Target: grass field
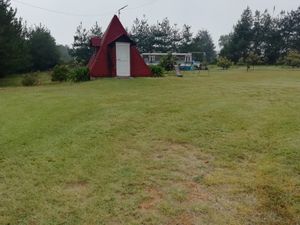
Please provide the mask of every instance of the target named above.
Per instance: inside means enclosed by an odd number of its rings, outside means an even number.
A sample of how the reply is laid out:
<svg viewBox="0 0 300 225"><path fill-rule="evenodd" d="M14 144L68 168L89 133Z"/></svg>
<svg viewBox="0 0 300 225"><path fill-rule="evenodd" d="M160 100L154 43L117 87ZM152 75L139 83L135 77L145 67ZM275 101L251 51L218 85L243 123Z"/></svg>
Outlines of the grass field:
<svg viewBox="0 0 300 225"><path fill-rule="evenodd" d="M0 139L0 224L7 225L75 225L115 225L119 224L134 225L236 225L240 224L297 225L300 220L300 71L274 68L261 68L248 73L240 69L225 71L214 70L209 73L188 73L182 78L173 77L120 80L116 79L105 79L77 84L48 84L35 87L11 87L19 85L17 80L0 80Z"/></svg>

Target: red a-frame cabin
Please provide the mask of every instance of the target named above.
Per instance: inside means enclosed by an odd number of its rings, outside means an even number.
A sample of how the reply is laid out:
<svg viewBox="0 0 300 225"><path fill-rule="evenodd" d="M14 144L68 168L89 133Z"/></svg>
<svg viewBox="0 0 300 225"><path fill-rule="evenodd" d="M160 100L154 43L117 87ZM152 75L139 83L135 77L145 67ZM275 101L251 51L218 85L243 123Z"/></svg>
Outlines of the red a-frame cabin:
<svg viewBox="0 0 300 225"><path fill-rule="evenodd" d="M149 68L144 61L136 47L136 45L130 38L117 16L114 16L102 38L98 37L93 37L91 40L91 46L96 49L95 54L91 58L88 65L90 72L91 78L108 77L147 77L152 76L151 72Z"/></svg>

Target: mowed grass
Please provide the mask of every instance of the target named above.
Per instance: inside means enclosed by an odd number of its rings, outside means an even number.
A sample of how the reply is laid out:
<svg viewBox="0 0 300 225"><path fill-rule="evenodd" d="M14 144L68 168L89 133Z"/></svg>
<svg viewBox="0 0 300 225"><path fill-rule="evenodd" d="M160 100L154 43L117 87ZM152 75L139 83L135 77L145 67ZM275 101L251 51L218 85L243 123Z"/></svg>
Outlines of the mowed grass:
<svg viewBox="0 0 300 225"><path fill-rule="evenodd" d="M184 78L173 77L120 80L116 79L105 79L79 84L59 84L25 88L21 87L0 87L0 224L41 225L57 224L110 225L122 224L135 225L170 225L215 224L219 225L256 224L278 225L282 224L299 224L300 216L300 71L271 68L262 68L248 73L240 69L185 74Z"/></svg>

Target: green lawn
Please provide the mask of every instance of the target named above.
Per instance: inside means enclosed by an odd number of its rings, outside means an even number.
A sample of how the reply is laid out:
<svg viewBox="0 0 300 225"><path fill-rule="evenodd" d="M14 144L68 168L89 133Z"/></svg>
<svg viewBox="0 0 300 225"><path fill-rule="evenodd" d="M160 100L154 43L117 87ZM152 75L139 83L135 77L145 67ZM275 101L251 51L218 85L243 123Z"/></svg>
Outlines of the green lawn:
<svg viewBox="0 0 300 225"><path fill-rule="evenodd" d="M236 225L241 224L274 225L299 224L300 218L300 71L275 68L260 68L248 73L241 69L195 73L186 73L183 79L174 77L120 80L116 79L105 79L77 84L48 84L35 87L5 87L11 82L0 80L0 155L0 225L115 225L119 224L134 225Z"/></svg>

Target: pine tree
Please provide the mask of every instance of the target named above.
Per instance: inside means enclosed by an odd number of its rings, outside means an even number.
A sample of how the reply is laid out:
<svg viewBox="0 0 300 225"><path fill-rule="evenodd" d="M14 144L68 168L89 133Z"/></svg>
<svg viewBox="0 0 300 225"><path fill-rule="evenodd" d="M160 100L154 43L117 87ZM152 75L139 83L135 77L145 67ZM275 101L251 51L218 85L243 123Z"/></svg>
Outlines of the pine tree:
<svg viewBox="0 0 300 225"><path fill-rule="evenodd" d="M28 64L29 56L26 48L25 41L25 34L22 25L22 20L17 18L16 17L16 10L12 8L10 4L10 0L0 0L0 77L10 73L20 72L25 70Z"/></svg>
<svg viewBox="0 0 300 225"><path fill-rule="evenodd" d="M191 52L192 50L193 33L191 31L191 26L184 24L183 28L182 29L181 35L182 37L180 45L180 51L183 52Z"/></svg>
<svg viewBox="0 0 300 225"><path fill-rule="evenodd" d="M72 45L72 48L70 52L71 55L77 62L86 64L91 56L89 48L89 37L88 30L85 28L84 28L82 23L79 23L81 24L77 27L76 32L74 36L74 41Z"/></svg>
<svg viewBox="0 0 300 225"><path fill-rule="evenodd" d="M209 63L213 62L216 58L215 46L214 44L211 36L207 30L200 30L193 39L192 42L192 48L194 52L199 52L197 60L204 61L208 62Z"/></svg>
<svg viewBox="0 0 300 225"><path fill-rule="evenodd" d="M254 52L256 55L261 56L262 52L262 44L263 34L264 32L261 25L261 15L260 11L255 11L253 26L252 31L253 35L251 47L253 53Z"/></svg>
<svg viewBox="0 0 300 225"><path fill-rule="evenodd" d="M148 23L148 21L144 15L142 19L140 19L136 18L133 23L130 33L131 38L137 43L137 46L140 52L143 53L149 52L153 52L154 37L152 32Z"/></svg>
<svg viewBox="0 0 300 225"><path fill-rule="evenodd" d="M261 42L261 47L262 55L264 59L264 63L269 64L275 64L281 56L282 50L284 47L283 38L282 40L280 24L281 24L281 19L279 18L274 19L268 12L267 10L262 14L261 21L261 26L262 34L260 42Z"/></svg>
<svg viewBox="0 0 300 225"><path fill-rule="evenodd" d="M102 28L98 25L97 21L94 25L94 26L91 27L89 32L89 36L90 38L96 36L101 37L103 35Z"/></svg>
<svg viewBox="0 0 300 225"><path fill-rule="evenodd" d="M171 51L174 52L179 52L180 50L180 45L182 41L182 37L180 31L177 26L177 24L174 24L171 29Z"/></svg>
<svg viewBox="0 0 300 225"><path fill-rule="evenodd" d="M79 23L81 24L77 27L76 32L74 36L74 41L72 45L72 49L70 50L70 54L78 63L87 64L92 55L94 51L94 50L90 45L90 39L95 36L102 37L103 34L102 29L98 24L99 23L95 23L95 25L88 30L84 28L82 23Z"/></svg>
<svg viewBox="0 0 300 225"><path fill-rule="evenodd" d="M165 18L161 21L163 22L158 22L157 25L153 26L152 27L151 31L153 32L153 36L155 37L154 42L154 50L157 52L168 52L172 51L172 28L170 24L170 22L168 18Z"/></svg>
<svg viewBox="0 0 300 225"><path fill-rule="evenodd" d="M253 39L253 34L252 30L253 22L252 12L250 8L248 6L247 9L243 12L240 20L235 27L232 39L232 43L234 51L231 59L235 62L237 62L241 57L246 58L247 58L251 48L251 42Z"/></svg>
<svg viewBox="0 0 300 225"><path fill-rule="evenodd" d="M30 30L28 36L28 46L30 53L31 56L32 70L47 70L55 66L59 61L59 54L58 50L56 46L56 42L54 38L48 29L41 25L39 25Z"/></svg>
<svg viewBox="0 0 300 225"><path fill-rule="evenodd" d="M281 21L282 32L286 48L285 50L286 54L289 50L295 50L300 51L300 6L297 10L293 10L285 15L283 19Z"/></svg>

